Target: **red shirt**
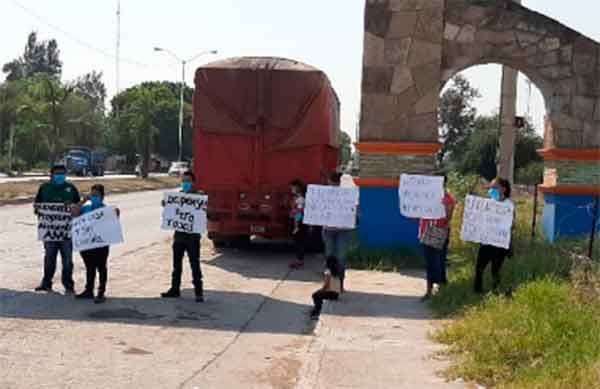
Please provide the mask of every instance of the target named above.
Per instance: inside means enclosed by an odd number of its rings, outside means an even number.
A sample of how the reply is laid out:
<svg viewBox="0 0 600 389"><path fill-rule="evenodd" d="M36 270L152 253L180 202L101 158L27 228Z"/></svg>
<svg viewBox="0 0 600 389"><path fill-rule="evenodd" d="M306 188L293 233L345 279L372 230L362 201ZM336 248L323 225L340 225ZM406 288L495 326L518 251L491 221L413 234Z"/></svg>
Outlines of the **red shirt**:
<svg viewBox="0 0 600 389"><path fill-rule="evenodd" d="M445 206L447 215L445 218L437 219L420 219L419 226L419 238L424 233L429 225L434 225L441 228L449 228L449 223L450 221L448 217L449 211L454 208L456 204L456 200L449 192L445 192L444 198L442 200L442 204Z"/></svg>

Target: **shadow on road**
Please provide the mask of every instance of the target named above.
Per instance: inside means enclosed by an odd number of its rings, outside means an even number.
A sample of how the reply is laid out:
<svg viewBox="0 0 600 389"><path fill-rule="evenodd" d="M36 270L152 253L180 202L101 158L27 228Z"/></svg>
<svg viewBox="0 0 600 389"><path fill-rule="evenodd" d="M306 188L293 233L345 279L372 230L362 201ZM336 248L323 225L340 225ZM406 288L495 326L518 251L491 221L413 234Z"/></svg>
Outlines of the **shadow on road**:
<svg viewBox="0 0 600 389"><path fill-rule="evenodd" d="M181 299L165 299L149 297L108 297L106 304L98 305L88 300L76 300L72 297L56 293L39 293L0 288L0 319L7 318L33 320L64 320L90 322L123 323L135 325L178 327L213 330L256 333L303 334L311 334L315 324L308 319L308 313L311 308L311 297L306 295L307 305L268 297L259 294L211 290L206 291L206 303L194 303L192 290L185 290ZM428 319L429 316L416 297L358 292L350 291L342 296L340 300L332 303L330 313L335 316L404 318L413 319Z"/></svg>

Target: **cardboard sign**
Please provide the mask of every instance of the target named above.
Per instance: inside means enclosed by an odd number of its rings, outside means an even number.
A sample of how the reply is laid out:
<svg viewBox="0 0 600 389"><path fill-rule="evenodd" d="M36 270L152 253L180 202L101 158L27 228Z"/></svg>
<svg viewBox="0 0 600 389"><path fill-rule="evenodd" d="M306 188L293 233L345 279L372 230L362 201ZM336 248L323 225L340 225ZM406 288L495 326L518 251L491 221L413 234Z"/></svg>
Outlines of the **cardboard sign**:
<svg viewBox="0 0 600 389"><path fill-rule="evenodd" d="M510 247L511 235L514 213L514 204L507 200L500 202L490 199L470 195L465 198L463 221L461 232L461 239L464 241L485 244L507 249Z"/></svg>
<svg viewBox="0 0 600 389"><path fill-rule="evenodd" d="M399 193L399 197L400 211L403 216L410 218L435 219L441 219L446 217L446 213L445 208L442 202L444 196L443 177L437 176L412 175L402 174L400 178Z"/></svg>
<svg viewBox="0 0 600 389"><path fill-rule="evenodd" d="M73 251L84 251L116 244L123 243L123 234L121 225L115 209L111 207L102 207L73 219L72 226Z"/></svg>
<svg viewBox="0 0 600 389"><path fill-rule="evenodd" d="M304 224L311 225L349 229L354 229L356 226L356 217L359 198L359 192L358 188L346 188L331 186L313 185L309 185L307 190L306 201L304 216Z"/></svg>
<svg viewBox="0 0 600 389"><path fill-rule="evenodd" d="M167 230L173 230L188 233L204 234L207 230L207 223L206 208L208 200L208 196L204 195L181 193L174 192L164 193L164 207L162 217L162 223L161 228Z"/></svg>
<svg viewBox="0 0 600 389"><path fill-rule="evenodd" d="M33 205L37 212L38 220L38 240L46 242L57 242L71 239L71 224L72 220L71 207L60 203L37 203Z"/></svg>

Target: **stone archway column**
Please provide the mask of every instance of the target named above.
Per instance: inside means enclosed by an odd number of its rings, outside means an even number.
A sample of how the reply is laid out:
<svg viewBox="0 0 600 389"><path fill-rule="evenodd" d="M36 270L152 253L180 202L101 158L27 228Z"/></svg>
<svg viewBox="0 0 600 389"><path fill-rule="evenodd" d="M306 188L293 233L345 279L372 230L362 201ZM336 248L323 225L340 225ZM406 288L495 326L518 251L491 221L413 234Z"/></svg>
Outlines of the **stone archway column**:
<svg viewBox="0 0 600 389"><path fill-rule="evenodd" d="M367 0L365 8L365 28L360 133L358 145L360 178L357 182L361 192L361 218L359 228L361 245L380 248L403 246L417 246L417 222L400 216L399 208L398 184L400 173L431 173L436 167L436 155L440 148L437 116L440 88L442 55L444 0Z"/></svg>

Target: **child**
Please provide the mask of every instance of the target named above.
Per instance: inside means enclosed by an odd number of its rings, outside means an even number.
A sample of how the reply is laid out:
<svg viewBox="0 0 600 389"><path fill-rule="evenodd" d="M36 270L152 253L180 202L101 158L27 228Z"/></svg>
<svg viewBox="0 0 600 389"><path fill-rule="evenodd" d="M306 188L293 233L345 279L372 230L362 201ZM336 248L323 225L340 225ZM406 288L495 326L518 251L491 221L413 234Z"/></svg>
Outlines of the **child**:
<svg viewBox="0 0 600 389"><path fill-rule="evenodd" d="M476 266L474 287L475 293L483 293L483 274L489 262L491 262L491 269L493 281L493 289L496 290L500 284L501 279L500 274L502 266L506 257L510 256L511 250L489 245L481 245L479 249ZM497 201L504 202L511 202L510 198L511 192L511 186L508 180L500 178L495 178L490 185L488 193L491 198ZM515 225L513 220L513 230Z"/></svg>
<svg viewBox="0 0 600 389"><path fill-rule="evenodd" d="M107 279L107 262L109 254L109 246L97 248L80 252L86 268L86 283L85 290L76 296L77 299L94 299L94 303L98 304L105 302L105 295ZM74 207L74 216L82 215L106 206L103 202L105 194L105 189L103 185L99 184L95 184L91 188L90 196L86 196L83 201L81 207ZM94 298L94 285L97 271L99 275L99 284L96 297ZM89 204L84 205L89 199ZM117 215L119 215L119 210L117 209Z"/></svg>
<svg viewBox="0 0 600 389"><path fill-rule="evenodd" d="M306 193L305 185L299 180L294 180L290 185L290 189L292 194L292 198L290 216L292 226L292 236L293 236L296 248L296 261L291 263L289 267L296 268L301 268L304 264L304 260L306 240L307 230L306 232L306 227L303 223L303 218L305 202L305 191Z"/></svg>
<svg viewBox="0 0 600 389"><path fill-rule="evenodd" d="M326 262L326 269L324 273L324 282L322 288L313 293L312 297L314 302L314 307L311 313L311 319L318 320L322 308L323 300L337 300L341 291L341 275L340 266L337 258L329 255Z"/></svg>

